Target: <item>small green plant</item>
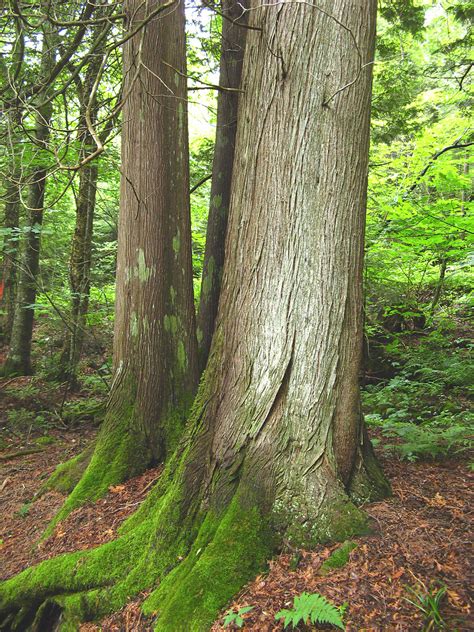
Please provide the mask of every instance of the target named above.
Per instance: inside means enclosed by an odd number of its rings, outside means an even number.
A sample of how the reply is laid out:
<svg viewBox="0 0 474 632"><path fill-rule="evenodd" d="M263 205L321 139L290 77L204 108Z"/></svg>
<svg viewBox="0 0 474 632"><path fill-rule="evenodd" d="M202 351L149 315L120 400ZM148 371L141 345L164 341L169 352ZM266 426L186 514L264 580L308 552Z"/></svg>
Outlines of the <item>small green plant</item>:
<svg viewBox="0 0 474 632"><path fill-rule="evenodd" d="M29 502L25 503L20 507L20 508L17 513L18 516L23 518L27 516L29 514L31 507L31 503Z"/></svg>
<svg viewBox="0 0 474 632"><path fill-rule="evenodd" d="M346 603L339 607L334 605L323 596L318 593L310 594L305 592L300 595L295 597L292 610L284 609L279 611L275 616L276 620L283 619L285 629L291 624L294 627L301 622L306 624L311 623L331 624L340 629L345 630L345 626L343 622L343 617L348 605Z"/></svg>
<svg viewBox="0 0 474 632"><path fill-rule="evenodd" d="M349 560L350 554L357 546L356 542L349 541L345 541L344 543L332 552L328 559L323 562L320 569L320 573L324 575L330 572L332 569L341 568L346 565Z"/></svg>
<svg viewBox="0 0 474 632"><path fill-rule="evenodd" d="M248 606L240 608L237 612L229 610L224 618L223 623L224 627L227 627L233 624L239 628L241 628L244 623L244 619L243 619L242 615L250 612L253 608L253 606Z"/></svg>
<svg viewBox="0 0 474 632"><path fill-rule="evenodd" d="M56 442L55 438L48 435L43 435L45 436L38 437L34 442L38 445L50 445Z"/></svg>
<svg viewBox="0 0 474 632"><path fill-rule="evenodd" d="M40 388L32 383L31 382L26 384L22 384L21 387L17 386L12 386L5 389L5 393L9 396L24 401L34 399L40 394Z"/></svg>
<svg viewBox="0 0 474 632"><path fill-rule="evenodd" d="M412 598L405 598L405 600L419 610L423 614L424 620L424 626L423 631L428 632L436 628L441 629L445 629L445 623L440 612L440 607L447 590L446 586L428 588L421 580L417 579L417 584L414 586L406 586L406 590L411 594Z"/></svg>
<svg viewBox="0 0 474 632"><path fill-rule="evenodd" d="M104 416L106 404L104 399L95 398L89 397L91 398L73 400L66 402L63 408L61 416L65 424L70 425L87 421L101 422Z"/></svg>

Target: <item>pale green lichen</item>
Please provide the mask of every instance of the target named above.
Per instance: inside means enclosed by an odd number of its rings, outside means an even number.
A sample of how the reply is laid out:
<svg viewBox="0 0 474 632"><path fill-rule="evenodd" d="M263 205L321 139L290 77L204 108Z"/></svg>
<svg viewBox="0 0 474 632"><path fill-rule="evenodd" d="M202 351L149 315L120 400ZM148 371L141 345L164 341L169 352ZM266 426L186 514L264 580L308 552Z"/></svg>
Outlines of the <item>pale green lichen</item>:
<svg viewBox="0 0 474 632"><path fill-rule="evenodd" d="M222 201L222 196L221 194L217 194L213 196L211 201L211 205L217 210L221 207Z"/></svg>
<svg viewBox="0 0 474 632"><path fill-rule="evenodd" d="M208 260L206 270L204 276L203 274L201 293L204 300L208 299L212 289L215 271L216 266L214 257L210 256Z"/></svg>
<svg viewBox="0 0 474 632"><path fill-rule="evenodd" d="M165 315L164 318L164 325L165 331L175 336L178 332L179 320L177 316L171 314L169 315Z"/></svg>
<svg viewBox="0 0 474 632"><path fill-rule="evenodd" d="M180 231L178 227L176 235L173 237L172 242L172 247L176 257L179 255L181 244L181 242Z"/></svg>
<svg viewBox="0 0 474 632"><path fill-rule="evenodd" d="M153 271L153 267L147 267L146 263L145 256L143 249L139 248L137 258L137 266L135 270L135 274L139 279L143 283L147 281L150 277Z"/></svg>
<svg viewBox="0 0 474 632"><path fill-rule="evenodd" d="M137 315L135 311L132 311L130 317L130 335L133 337L137 337L139 332L139 328Z"/></svg>
<svg viewBox="0 0 474 632"><path fill-rule="evenodd" d="M181 340L178 342L177 351L177 358L178 366L183 373L186 369L187 365L187 357L185 348L183 343Z"/></svg>

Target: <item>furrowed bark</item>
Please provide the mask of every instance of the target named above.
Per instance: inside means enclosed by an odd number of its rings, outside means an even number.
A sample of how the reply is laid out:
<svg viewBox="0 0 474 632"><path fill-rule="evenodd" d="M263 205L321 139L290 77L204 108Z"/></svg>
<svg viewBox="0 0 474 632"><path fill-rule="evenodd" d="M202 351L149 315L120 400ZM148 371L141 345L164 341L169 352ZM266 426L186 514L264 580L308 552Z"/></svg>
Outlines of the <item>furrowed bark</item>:
<svg viewBox="0 0 474 632"><path fill-rule="evenodd" d="M175 446L180 436L197 387L198 374L192 275L186 92L186 70L184 24L184 6L177 1L127 42L124 48L124 94L128 95L123 112L121 201L119 218L116 309L114 347L114 377L106 414L88 467L53 523L61 519L75 507L106 492L108 487L140 473L153 464L162 461ZM132 30L145 16L145 5L139 0L131 0L125 6ZM149 12L158 6L158 1L147 4Z"/></svg>
<svg viewBox="0 0 474 632"><path fill-rule="evenodd" d="M124 603L128 594L142 590L144 585L156 587L144 603L144 612L156 615L155 631L206 630L229 598L262 567L272 552L288 543L293 547L349 538L367 530L367 518L357 504L381 497L390 491L372 452L360 411L358 373L362 341L361 278L368 152L371 63L375 31L376 0L321 0L317 7L301 4L253 5L243 71L244 95L240 106L236 153L223 280L216 327L208 364L195 401L189 429L158 484L137 513L128 520L118 540L95 550L52 560L7 582L0 591L0 614L12 624L33 616L41 604L54 602L68 617L89 618ZM81 611L74 610L72 599L81 597ZM108 571L93 575L104 561Z"/></svg>
<svg viewBox="0 0 474 632"><path fill-rule="evenodd" d="M224 259L225 243L234 159L239 92L220 91L218 95L217 118L212 180L205 249L197 323L199 363L200 373L204 370L209 354L218 306ZM221 10L227 18L222 20L222 35L219 86L239 90L245 46L246 29L233 23L232 20L240 19L241 23L246 24L246 16L242 17L243 9L247 7L247 0L242 3L232 0L223 0Z"/></svg>

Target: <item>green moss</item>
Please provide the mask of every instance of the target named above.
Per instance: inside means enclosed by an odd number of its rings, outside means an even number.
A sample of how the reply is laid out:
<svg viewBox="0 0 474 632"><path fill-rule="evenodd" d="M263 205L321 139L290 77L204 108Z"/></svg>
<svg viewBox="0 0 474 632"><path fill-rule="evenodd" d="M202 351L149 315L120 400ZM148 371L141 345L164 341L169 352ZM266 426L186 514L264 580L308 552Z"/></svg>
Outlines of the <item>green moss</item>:
<svg viewBox="0 0 474 632"><path fill-rule="evenodd" d="M170 573L144 603L144 614L157 614L157 622L155 630L163 632L192 631L208 630L219 611L242 586L266 565L266 561L271 554L272 539L269 533L268 526L256 506L250 508L236 495L222 515L212 510L208 511L192 547L185 560Z"/></svg>
<svg viewBox="0 0 474 632"><path fill-rule="evenodd" d="M91 443L83 452L64 463L59 464L53 473L39 491L37 495L42 495L45 491L53 489L66 494L71 492L78 483L86 468L91 458L95 444Z"/></svg>
<svg viewBox="0 0 474 632"><path fill-rule="evenodd" d="M325 575L333 569L340 568L346 565L349 560L350 554L358 545L354 542L349 540L344 542L341 546L334 550L328 559L321 565L320 572L321 574Z"/></svg>
<svg viewBox="0 0 474 632"><path fill-rule="evenodd" d="M56 442L56 438L46 435L39 437L34 442L38 445L50 445Z"/></svg>
<svg viewBox="0 0 474 632"><path fill-rule="evenodd" d="M48 526L43 537L49 536L58 522L62 520L72 511L86 502L96 500L105 494L110 486L117 484L141 473L149 466L153 459L148 440L144 433L139 431L142 426L139 416L134 405L134 387L125 381L121 385L120 405L110 406L96 441L95 448L84 473L56 516ZM63 479L67 485L67 476Z"/></svg>
<svg viewBox="0 0 474 632"><path fill-rule="evenodd" d="M361 505L367 502L375 502L391 495L391 487L389 481L385 476L376 458L371 445L370 440L366 437L357 461L349 486L349 493L351 498L357 505Z"/></svg>

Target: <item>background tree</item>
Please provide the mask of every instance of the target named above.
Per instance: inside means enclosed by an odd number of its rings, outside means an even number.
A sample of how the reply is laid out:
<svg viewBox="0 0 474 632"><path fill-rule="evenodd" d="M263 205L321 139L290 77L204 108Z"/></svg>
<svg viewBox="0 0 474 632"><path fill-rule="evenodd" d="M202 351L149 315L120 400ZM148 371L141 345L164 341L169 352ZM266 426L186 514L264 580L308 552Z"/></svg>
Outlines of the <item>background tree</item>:
<svg viewBox="0 0 474 632"><path fill-rule="evenodd" d="M223 15L222 24L219 83L220 89L217 100L217 112L216 133L212 171L212 181L203 265L200 296L197 320L197 329L200 371L204 371L210 348L216 319L224 260L225 240L233 170L239 91L245 45L246 29L246 18L245 9L248 3L242 3L231 0L223 0L221 9Z"/></svg>
<svg viewBox="0 0 474 632"><path fill-rule="evenodd" d="M71 295L70 316L66 330L64 344L60 362L60 376L66 378L72 388L78 388L77 371L84 339L87 312L89 303L93 232L99 166L97 160L86 161L97 151L97 135L99 144L103 144L112 130L114 119L109 119L108 124L101 132L96 131L100 100L98 94L98 87L103 71L103 66L106 60L105 45L106 41L103 35L103 26L99 23L92 34L92 47L95 53L91 58L82 81L78 75L75 81L77 88L80 114L78 124L79 164L84 163L79 172L79 183L76 198L76 219L69 265L69 279ZM104 13L98 11L95 15L100 16Z"/></svg>
<svg viewBox="0 0 474 632"><path fill-rule="evenodd" d="M114 349L114 377L105 418L89 466L62 509L61 516L85 500L98 497L111 486L141 472L152 464L161 462L174 447L180 435L196 390L198 378L192 275L189 194L184 7L174 2L148 6L149 11L161 6L162 12L124 45L124 94L126 98L123 112L121 197L118 236L117 288ZM132 0L126 4L129 31L133 31L148 15L142 2Z"/></svg>
<svg viewBox="0 0 474 632"><path fill-rule="evenodd" d="M32 172L29 176L27 210L28 216L27 220L28 232L23 247L18 278L18 287L13 318L9 351L3 370L5 375L15 374L26 375L31 374L31 349L34 315L39 268L41 240L48 161L47 152L53 108L52 100L50 96L51 88L47 81L54 66L56 55L57 35L46 22L43 28L40 76L44 84L44 89L37 92L36 96L34 140L37 154L34 160Z"/></svg>

